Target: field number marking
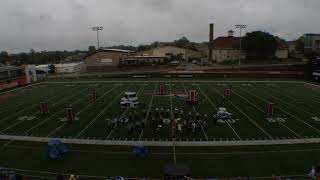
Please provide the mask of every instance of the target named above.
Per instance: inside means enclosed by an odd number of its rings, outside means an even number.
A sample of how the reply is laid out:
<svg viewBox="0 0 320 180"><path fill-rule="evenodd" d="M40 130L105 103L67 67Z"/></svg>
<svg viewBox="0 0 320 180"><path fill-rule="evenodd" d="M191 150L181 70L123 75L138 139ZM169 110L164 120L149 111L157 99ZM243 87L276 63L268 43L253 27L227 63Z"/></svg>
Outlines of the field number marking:
<svg viewBox="0 0 320 180"><path fill-rule="evenodd" d="M278 123L276 122L285 123L287 119L287 118L276 117L274 118L267 118L265 119L271 123Z"/></svg>

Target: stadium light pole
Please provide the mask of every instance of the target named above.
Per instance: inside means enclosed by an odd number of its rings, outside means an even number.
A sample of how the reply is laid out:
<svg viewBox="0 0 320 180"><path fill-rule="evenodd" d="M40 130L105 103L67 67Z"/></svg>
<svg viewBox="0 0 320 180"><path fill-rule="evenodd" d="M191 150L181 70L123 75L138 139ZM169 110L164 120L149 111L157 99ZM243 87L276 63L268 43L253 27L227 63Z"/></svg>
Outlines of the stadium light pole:
<svg viewBox="0 0 320 180"><path fill-rule="evenodd" d="M93 29L91 30L96 31L97 37L97 49L101 48L100 47L99 42L99 31L102 31L103 29L102 25L101 27L96 26L91 28Z"/></svg>
<svg viewBox="0 0 320 180"><path fill-rule="evenodd" d="M234 26L236 27L234 28L239 29L240 33L240 51L239 66L239 70L240 70L242 55L242 29L248 28L247 27L247 25L238 24Z"/></svg>

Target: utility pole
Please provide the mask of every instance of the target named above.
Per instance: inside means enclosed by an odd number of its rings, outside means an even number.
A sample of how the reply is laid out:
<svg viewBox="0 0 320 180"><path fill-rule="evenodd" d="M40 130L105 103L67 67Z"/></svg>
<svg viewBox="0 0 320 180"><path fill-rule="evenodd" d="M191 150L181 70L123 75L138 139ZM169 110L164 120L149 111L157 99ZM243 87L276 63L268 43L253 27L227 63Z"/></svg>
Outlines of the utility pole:
<svg viewBox="0 0 320 180"><path fill-rule="evenodd" d="M92 27L92 30L95 31L96 31L97 37L97 49L101 48L100 47L99 40L99 31L102 31L103 29L103 27L101 27L95 26L97 27Z"/></svg>
<svg viewBox="0 0 320 180"><path fill-rule="evenodd" d="M208 57L208 61L213 62L213 58L212 55L213 55L212 53L213 47L214 31L214 24L212 23L210 23L209 28L209 42L208 46L209 52Z"/></svg>
<svg viewBox="0 0 320 180"><path fill-rule="evenodd" d="M240 33L240 51L239 66L239 71L241 66L242 52L242 29L248 28L247 27L247 25L238 24L234 26L236 27L234 28L239 29Z"/></svg>

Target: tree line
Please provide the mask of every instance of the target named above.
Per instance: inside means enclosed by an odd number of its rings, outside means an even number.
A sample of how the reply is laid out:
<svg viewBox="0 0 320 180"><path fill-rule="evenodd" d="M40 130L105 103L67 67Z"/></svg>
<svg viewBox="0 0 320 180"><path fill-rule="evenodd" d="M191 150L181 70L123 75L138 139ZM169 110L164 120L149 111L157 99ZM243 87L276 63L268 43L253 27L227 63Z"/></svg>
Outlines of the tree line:
<svg viewBox="0 0 320 180"><path fill-rule="evenodd" d="M13 54L9 54L8 52L0 50L0 63L5 64L21 65L26 64L53 64L57 63L64 62L80 61L84 55L96 51L95 46L89 46L87 51L83 51L79 50L71 51L40 51L38 52L32 49L26 53L25 52ZM273 57L277 48L280 42L286 44L284 40L278 37L272 35L268 33L260 31L255 31L246 34L242 40L242 48L247 54L247 58L264 58L262 59ZM183 48L194 50L197 50L197 46L199 43L192 42L184 36L182 38L166 43L156 41L150 44L140 45L136 46L128 45L120 45L105 47L106 48L123 49L137 51L143 51L148 50L159 47L162 45L168 45ZM303 39L299 38L296 42L297 42L297 48L302 49L303 47ZM209 44L206 42L202 43L202 45Z"/></svg>

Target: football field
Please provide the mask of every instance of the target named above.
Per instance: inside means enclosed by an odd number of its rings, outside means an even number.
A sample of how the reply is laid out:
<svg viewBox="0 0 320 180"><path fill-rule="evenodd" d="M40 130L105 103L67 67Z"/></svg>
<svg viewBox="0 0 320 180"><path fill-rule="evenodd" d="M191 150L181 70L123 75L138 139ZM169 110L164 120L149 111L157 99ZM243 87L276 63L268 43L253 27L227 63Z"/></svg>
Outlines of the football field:
<svg viewBox="0 0 320 180"><path fill-rule="evenodd" d="M320 86L302 81L285 80L273 81L255 81L200 79L152 79L111 80L65 81L44 82L0 94L0 135L2 149L0 163L4 166L24 170L31 170L24 173L40 176L53 176L55 172L81 174L88 176L114 176L121 175L129 177L150 177L157 178L161 177L163 165L169 163L186 164L190 165L194 175L201 178L218 177L233 177L249 175L259 177L268 177L272 174L295 175L302 175L307 168L316 163L319 156L320 128ZM45 154L45 141L51 138L62 138L67 144L71 151L60 160L55 161L46 159ZM120 109L120 101L126 92L136 92L140 103L139 107ZM149 158L140 158L132 155L132 145L144 145L150 148L151 152ZM193 106L186 104L187 95L190 90L196 90L198 105ZM66 122L65 106L72 107L75 114L75 120L71 123ZM227 112L232 114L229 119L213 118L220 108L225 108ZM40 102L47 102L49 114L41 114L39 110ZM179 119L180 128L172 131L171 119ZM96 101L91 101L89 93L94 90L98 93ZM226 89L230 89L231 93L230 99L224 97ZM273 103L273 115L266 113ZM165 90L163 94L158 93L161 85ZM196 122L193 127L191 122Z"/></svg>

